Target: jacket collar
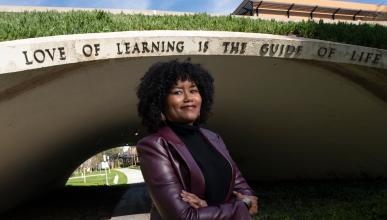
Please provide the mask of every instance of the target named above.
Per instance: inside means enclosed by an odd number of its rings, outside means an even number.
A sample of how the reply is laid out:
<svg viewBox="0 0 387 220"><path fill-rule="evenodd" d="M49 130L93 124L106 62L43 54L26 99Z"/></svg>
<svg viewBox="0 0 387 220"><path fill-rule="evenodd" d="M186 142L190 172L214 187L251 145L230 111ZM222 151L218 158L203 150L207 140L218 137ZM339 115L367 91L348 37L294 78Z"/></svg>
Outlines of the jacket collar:
<svg viewBox="0 0 387 220"><path fill-rule="evenodd" d="M162 126L158 131L158 132L167 142L171 144L187 164L188 167L190 172L191 178L190 177L191 185L191 192L200 197L200 198L204 198L205 196L205 182L204 177L199 167L185 145L181 140L173 131L170 127L166 126Z"/></svg>
<svg viewBox="0 0 387 220"><path fill-rule="evenodd" d="M201 198L205 198L205 180L200 168L185 145L179 137L175 133L171 128L167 126L163 126L157 131L167 142L171 144L183 159L186 163L190 171L191 176L190 180L191 186L191 192L200 197ZM226 199L227 201L231 198L232 194L233 184L232 184L235 180L235 172L232 161L226 151L221 147L217 136L205 129L199 128L201 133L220 154L229 162L231 169L232 174L231 179L229 191Z"/></svg>

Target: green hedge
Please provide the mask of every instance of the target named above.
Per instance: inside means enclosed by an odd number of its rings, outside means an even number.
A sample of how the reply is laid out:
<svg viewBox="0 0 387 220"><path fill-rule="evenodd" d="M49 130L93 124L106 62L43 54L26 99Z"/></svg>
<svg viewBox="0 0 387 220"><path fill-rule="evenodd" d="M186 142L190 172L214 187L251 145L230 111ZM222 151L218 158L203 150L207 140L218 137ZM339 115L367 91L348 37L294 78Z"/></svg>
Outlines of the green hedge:
<svg viewBox="0 0 387 220"><path fill-rule="evenodd" d="M113 14L102 11L76 11L59 13L54 11L48 12L26 12L22 13L0 12L0 41L47 36L70 34L123 31L138 30L205 30L222 31L243 32L264 33L282 35L295 35L301 37L311 38L345 43L387 49L387 27L380 25L361 24L361 25L342 23L328 23L308 21L304 22L279 22L256 19L246 19L229 16L219 16L215 17L204 14L200 14L180 16L153 16L118 14Z"/></svg>

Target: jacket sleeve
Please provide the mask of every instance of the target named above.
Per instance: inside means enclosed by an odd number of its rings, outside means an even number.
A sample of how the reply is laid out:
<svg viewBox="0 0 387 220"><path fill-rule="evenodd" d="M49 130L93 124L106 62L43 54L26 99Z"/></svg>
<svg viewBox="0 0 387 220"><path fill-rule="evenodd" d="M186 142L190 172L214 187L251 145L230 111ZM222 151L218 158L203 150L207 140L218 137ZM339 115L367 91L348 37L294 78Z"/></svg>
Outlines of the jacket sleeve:
<svg viewBox="0 0 387 220"><path fill-rule="evenodd" d="M229 220L250 220L251 218L249 213L246 207L242 201L236 200L215 206L211 206L196 209L190 206L189 204L182 200L180 194L183 188L171 164L170 158L166 149L167 143L160 138L148 140L146 138L137 143L137 148L141 164L141 170L153 202L162 218L166 220Z"/></svg>
<svg viewBox="0 0 387 220"><path fill-rule="evenodd" d="M225 150L227 153L235 170L235 175L234 188L233 190L245 195L256 196L255 193L247 183L247 182L242 175L237 165L234 161L229 153L225 144L221 137L218 134L218 138L221 144L225 149Z"/></svg>

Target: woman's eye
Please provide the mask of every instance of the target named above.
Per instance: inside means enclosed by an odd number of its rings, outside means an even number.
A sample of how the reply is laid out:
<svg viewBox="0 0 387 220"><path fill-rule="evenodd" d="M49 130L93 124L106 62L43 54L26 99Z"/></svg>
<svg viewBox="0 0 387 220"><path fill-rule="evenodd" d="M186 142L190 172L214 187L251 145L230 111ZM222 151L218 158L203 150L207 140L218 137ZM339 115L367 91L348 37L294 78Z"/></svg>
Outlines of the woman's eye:
<svg viewBox="0 0 387 220"><path fill-rule="evenodd" d="M178 95L182 94L182 91L176 90L178 91L173 91L172 93L176 95Z"/></svg>
<svg viewBox="0 0 387 220"><path fill-rule="evenodd" d="M191 93L197 93L199 91L197 89L193 89L192 91L191 89Z"/></svg>

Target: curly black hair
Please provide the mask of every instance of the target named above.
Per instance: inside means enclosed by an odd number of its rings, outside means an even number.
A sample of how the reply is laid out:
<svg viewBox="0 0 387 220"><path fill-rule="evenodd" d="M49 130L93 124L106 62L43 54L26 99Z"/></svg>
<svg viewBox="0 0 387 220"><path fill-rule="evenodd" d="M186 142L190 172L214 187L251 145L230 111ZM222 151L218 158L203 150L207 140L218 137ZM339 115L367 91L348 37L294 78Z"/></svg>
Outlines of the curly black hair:
<svg viewBox="0 0 387 220"><path fill-rule="evenodd" d="M202 103L199 118L194 122L198 124L204 124L207 120L210 114L213 102L214 90L214 79L205 69L198 64L194 64L188 61L180 62L176 60L165 62L159 62L152 65L141 79L137 91L137 96L139 100L138 107L138 114L142 120L142 124L146 127L150 133L156 132L158 128L164 125L164 123L161 118L161 114L165 108L166 99L171 89L179 80L184 81L188 80L193 81L196 85L202 98Z"/></svg>

